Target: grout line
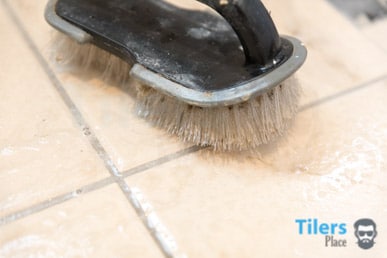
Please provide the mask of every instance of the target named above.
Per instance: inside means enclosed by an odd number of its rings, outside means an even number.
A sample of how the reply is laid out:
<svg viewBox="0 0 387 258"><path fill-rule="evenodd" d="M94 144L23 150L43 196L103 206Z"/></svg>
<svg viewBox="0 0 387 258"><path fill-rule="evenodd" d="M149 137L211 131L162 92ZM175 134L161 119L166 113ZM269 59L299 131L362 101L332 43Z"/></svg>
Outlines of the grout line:
<svg viewBox="0 0 387 258"><path fill-rule="evenodd" d="M365 82L361 84L342 91L332 95L327 96L310 103L306 104L299 108L299 112L302 112L315 107L318 106L322 105L340 98L371 86L376 83L382 81L387 80L387 74L380 76L369 81Z"/></svg>
<svg viewBox="0 0 387 258"><path fill-rule="evenodd" d="M160 165L180 158L188 155L194 153L198 152L207 148L208 147L193 146L192 147L185 149L169 155L160 158L150 162L148 162L144 164L134 168L128 170L122 173L124 178L132 176L136 174L150 169Z"/></svg>
<svg viewBox="0 0 387 258"><path fill-rule="evenodd" d="M175 239L170 232L161 221L155 211L153 207L149 202L144 196L140 189L133 187L130 192L127 192L127 197L134 205L138 211L140 216L151 232L154 232L154 237L158 239L158 240L169 257L184 258L188 256L181 252L179 248Z"/></svg>
<svg viewBox="0 0 387 258"><path fill-rule="evenodd" d="M33 206L14 213L1 218L0 219L0 227L5 225L16 221L45 210L73 199L79 196L102 188L106 186L110 185L116 181L112 176L107 178L88 185L82 187L74 191L61 195L57 196L46 201L40 203Z"/></svg>
<svg viewBox="0 0 387 258"><path fill-rule="evenodd" d="M54 72L50 67L44 58L26 30L6 0L3 0L3 5L7 10L10 17L18 29L26 43L52 83L55 88L75 119L75 120L82 130L84 135L88 138L92 146L103 161L107 169L116 176L120 174L111 161L103 147L93 132L91 132L88 124L85 120L81 113L66 91L61 83L56 76Z"/></svg>
<svg viewBox="0 0 387 258"><path fill-rule="evenodd" d="M169 236L159 235L159 232L154 228L149 225L148 221L144 219L147 215L144 210L139 208L135 199L131 197L132 195L132 190L126 183L122 176L123 176L108 155L106 151L96 136L90 129L87 123L81 113L64 88L42 55L26 30L6 0L3 0L2 2L10 17L18 29L27 44L53 84L53 85L81 128L92 146L104 163L105 167L107 168L112 177L137 213L142 219L144 225L166 257L181 257L170 252L171 246L166 245ZM73 193L69 195L67 194L53 200L52 204L56 204L61 203L73 198ZM37 212L46 207L49 203L44 203L36 209ZM20 213L20 216L29 216L28 212Z"/></svg>
<svg viewBox="0 0 387 258"><path fill-rule="evenodd" d="M2 226L16 221L44 210L63 203L70 200L80 196L103 188L112 184L116 181L115 177L109 177L99 181L86 185L74 191L61 195L55 197L22 210L13 213L4 217L0 218L0 226ZM199 151L205 148L194 146L189 148L188 148L169 155L163 157L159 159L142 164L134 168L130 169L123 173L123 178L127 178L136 174L140 173L169 162L175 160L179 158Z"/></svg>
<svg viewBox="0 0 387 258"><path fill-rule="evenodd" d="M7 0L2 0L3 5L8 12L8 14L15 26L16 26L25 42L28 46L48 77L55 87L61 97L71 112L76 118L76 120L80 126L84 126L85 124L83 120L81 124L82 116L69 96L62 86L52 70L48 65L35 44L14 12L12 8L8 4Z"/></svg>
<svg viewBox="0 0 387 258"><path fill-rule="evenodd" d="M128 200L136 211L138 216L140 217L144 225L151 234L152 238L153 238L163 252L166 257L173 258L185 258L187 257L184 253L180 251L175 239L165 225L161 221L150 203L143 196L139 189L134 187L132 188L128 186L124 180L121 180L118 184Z"/></svg>

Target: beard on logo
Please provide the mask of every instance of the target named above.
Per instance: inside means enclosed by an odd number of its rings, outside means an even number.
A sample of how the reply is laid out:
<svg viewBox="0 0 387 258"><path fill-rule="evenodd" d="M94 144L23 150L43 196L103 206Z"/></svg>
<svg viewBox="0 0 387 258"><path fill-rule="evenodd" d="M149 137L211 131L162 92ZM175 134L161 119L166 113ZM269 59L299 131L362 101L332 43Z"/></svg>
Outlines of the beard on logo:
<svg viewBox="0 0 387 258"><path fill-rule="evenodd" d="M366 239L362 240L358 242L359 247L361 247L363 249L369 249L373 247L374 246L374 242L370 240Z"/></svg>

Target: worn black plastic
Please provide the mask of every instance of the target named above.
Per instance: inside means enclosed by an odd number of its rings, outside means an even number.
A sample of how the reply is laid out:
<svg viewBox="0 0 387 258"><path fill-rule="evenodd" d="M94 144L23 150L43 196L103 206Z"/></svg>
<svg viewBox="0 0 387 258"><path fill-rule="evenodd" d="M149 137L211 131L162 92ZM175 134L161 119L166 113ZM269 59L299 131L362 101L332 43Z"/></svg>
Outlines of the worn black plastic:
<svg viewBox="0 0 387 258"><path fill-rule="evenodd" d="M229 23L237 34L243 47L247 64L259 64L263 66L268 66L272 65L272 61L280 51L281 45L281 40L274 24L268 12L260 0L229 0L227 4L221 4L222 0L197 0L211 7L224 17Z"/></svg>
<svg viewBox="0 0 387 258"><path fill-rule="evenodd" d="M59 0L56 6L56 12L59 16L93 36L93 43L131 63L138 63L159 74L188 88L203 91L213 91L235 87L239 84L252 80L286 61L292 53L293 48L291 43L284 39L280 39L268 13L259 0L230 0L230 5L220 5L218 1L200 1L214 8L220 15L215 12L207 12L182 9L161 0Z"/></svg>

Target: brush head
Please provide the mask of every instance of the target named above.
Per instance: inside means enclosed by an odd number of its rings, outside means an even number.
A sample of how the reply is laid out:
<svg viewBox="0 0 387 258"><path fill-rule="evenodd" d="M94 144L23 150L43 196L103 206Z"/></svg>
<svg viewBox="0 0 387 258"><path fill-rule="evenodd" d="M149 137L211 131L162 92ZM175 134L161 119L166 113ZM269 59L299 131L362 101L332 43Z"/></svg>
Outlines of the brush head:
<svg viewBox="0 0 387 258"><path fill-rule="evenodd" d="M296 111L299 94L298 84L290 77L303 63L306 57L306 49L300 41L291 37L279 36L268 12L260 1L252 0L235 1L224 3L218 0L200 1L214 8L219 13L193 10L185 10L166 2L157 0L117 0L113 1L93 0L50 0L46 10L46 20L56 28L76 40L80 45L68 39L61 39L56 45L61 46L64 53L82 68L94 68L110 81L115 80L120 84L126 84L130 75L138 80L140 86L135 87L138 102L137 111L139 115L172 134L179 136L182 140L204 146L211 145L217 150L238 150L253 149L283 134Z"/></svg>
<svg viewBox="0 0 387 258"><path fill-rule="evenodd" d="M187 142L202 146L212 146L215 150L224 151L238 151L255 149L261 145L268 143L285 134L297 111L301 88L293 75L275 87L268 91L247 101L228 106L208 107L200 107L183 102L176 98L162 93L149 86L130 80L129 72L131 65L114 55L91 44L79 44L65 35L58 33L54 39L53 56L57 62L69 65L76 71L83 69L90 71L94 71L104 80L124 88L136 96L136 113L144 119Z"/></svg>

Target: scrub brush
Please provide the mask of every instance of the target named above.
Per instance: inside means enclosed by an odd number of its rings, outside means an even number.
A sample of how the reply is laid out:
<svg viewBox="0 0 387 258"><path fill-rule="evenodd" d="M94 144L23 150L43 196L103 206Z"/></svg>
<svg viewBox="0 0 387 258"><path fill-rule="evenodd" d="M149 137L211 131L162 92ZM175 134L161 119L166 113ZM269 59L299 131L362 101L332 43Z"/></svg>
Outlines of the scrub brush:
<svg viewBox="0 0 387 258"><path fill-rule="evenodd" d="M292 75L306 60L306 49L300 41L288 36L280 36L268 12L260 0L204 0L198 1L214 10L194 10L184 9L166 1L158 0L50 0L46 8L45 16L48 23L63 33L57 44L64 47L70 61L76 61L82 67L95 69L101 74L122 84L128 83L129 78L134 78L139 82L136 88L137 109L139 116L187 142L202 146L213 146L215 150L236 151L256 148L262 144L266 144L285 133L297 110L300 88Z"/></svg>

